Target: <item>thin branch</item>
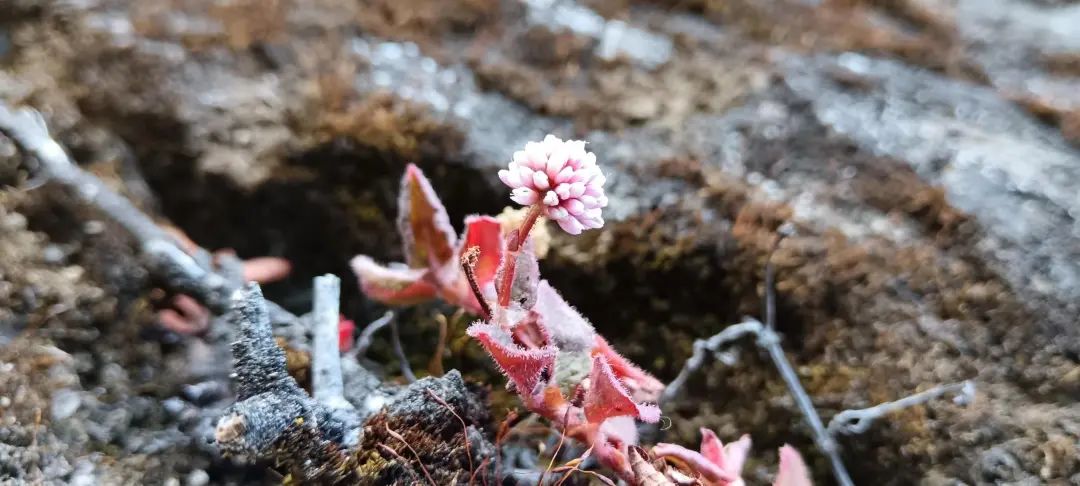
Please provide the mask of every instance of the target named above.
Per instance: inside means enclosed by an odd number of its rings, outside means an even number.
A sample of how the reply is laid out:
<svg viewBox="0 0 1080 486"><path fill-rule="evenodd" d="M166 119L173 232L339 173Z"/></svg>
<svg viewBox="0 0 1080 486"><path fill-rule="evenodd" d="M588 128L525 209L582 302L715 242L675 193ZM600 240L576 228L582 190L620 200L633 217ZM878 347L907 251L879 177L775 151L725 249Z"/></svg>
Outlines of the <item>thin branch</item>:
<svg viewBox="0 0 1080 486"><path fill-rule="evenodd" d="M394 311L387 311L383 316L367 325L363 330L358 338L354 349L358 357L363 357L371 346L373 337L376 332L390 324L394 320L395 316Z"/></svg>
<svg viewBox="0 0 1080 486"><path fill-rule="evenodd" d="M313 341L312 358L312 383L313 395L316 400L332 408L352 410L355 408L344 398L339 340L340 310L340 279L334 275L329 274L314 278L314 302L312 316Z"/></svg>
<svg viewBox="0 0 1080 486"><path fill-rule="evenodd" d="M693 353L674 380L665 389L660 400L661 404L668 402L677 396L691 374L699 370L705 363L705 358L710 353L722 361L719 356L723 348L749 334L757 335L761 332L762 324L756 320L749 320L729 326L719 333L707 339L697 339L693 345Z"/></svg>
<svg viewBox="0 0 1080 486"><path fill-rule="evenodd" d="M402 442L405 446L414 456L418 465L429 483L433 486L437 486L437 484L432 477L423 463L421 458L417 452L408 441L400 434L391 429L389 425L384 425L386 432L392 437Z"/></svg>
<svg viewBox="0 0 1080 486"><path fill-rule="evenodd" d="M216 314L221 315L228 311L232 294L246 283L227 278L183 250L176 238L161 228L149 217L95 176L77 166L58 143L51 137L42 115L33 109L14 110L0 101L0 132L12 139L24 152L36 158L40 164L41 176L48 182L54 182L67 188L84 203L97 209L122 227L136 239L143 254L147 256L152 271L163 278L172 288L192 296ZM274 304L267 303L273 323L291 325L299 323L297 317Z"/></svg>
<svg viewBox="0 0 1080 486"><path fill-rule="evenodd" d="M858 434L865 432L875 420L885 415L907 408L925 403L950 393L958 394L954 399L959 404L966 404L973 400L975 391L975 383L969 380L962 382L938 386L894 401L884 403L864 409L842 411L833 416L828 425L827 430L832 436Z"/></svg>
<svg viewBox="0 0 1080 486"><path fill-rule="evenodd" d="M391 337L393 350L400 363L401 373L409 383L415 382L417 378L413 372L404 351L400 338L397 319L391 319L390 323L391 331Z"/></svg>

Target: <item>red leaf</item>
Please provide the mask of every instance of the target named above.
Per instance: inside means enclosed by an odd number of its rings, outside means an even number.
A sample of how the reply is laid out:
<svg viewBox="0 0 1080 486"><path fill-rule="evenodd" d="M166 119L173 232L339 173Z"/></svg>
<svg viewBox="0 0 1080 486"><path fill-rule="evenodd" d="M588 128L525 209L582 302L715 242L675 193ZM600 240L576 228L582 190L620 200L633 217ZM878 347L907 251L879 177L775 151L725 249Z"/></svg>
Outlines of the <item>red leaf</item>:
<svg viewBox="0 0 1080 486"><path fill-rule="evenodd" d="M513 343L510 335L502 328L496 325L479 322L472 325L467 331L470 336L478 340L485 348L502 371L515 385L521 394L531 394L536 387L541 381L544 369L551 369L555 362L557 351L554 347L548 346L537 349L525 349Z"/></svg>
<svg viewBox="0 0 1080 486"><path fill-rule="evenodd" d="M423 279L427 271L422 269L396 268L387 267L380 265L370 258L364 255L360 255L353 258L350 264L359 281L360 287L364 294L371 299L390 305L410 305L430 300L436 296L436 287Z"/></svg>
<svg viewBox="0 0 1080 486"><path fill-rule="evenodd" d="M355 330L355 322L346 318L342 315L339 315L339 324L338 328L339 332L339 349L342 353L348 351L353 346L353 337Z"/></svg>
<svg viewBox="0 0 1080 486"><path fill-rule="evenodd" d="M470 247L478 247L479 255L474 268L474 274L481 289L488 283L493 281L503 254L503 242L500 223L494 217L472 215L465 218L465 228L461 250L458 254L464 254Z"/></svg>
<svg viewBox="0 0 1080 486"><path fill-rule="evenodd" d="M419 168L413 164L409 164L402 180L399 201L398 229L403 239L404 249L407 264L413 268L439 268L450 262L454 257L455 234L446 211L430 183Z"/></svg>
<svg viewBox="0 0 1080 486"><path fill-rule="evenodd" d="M614 373L629 390L634 400L649 402L658 400L666 385L650 374L641 369L617 353L602 336L597 334L593 355L603 355L611 366Z"/></svg>
<svg viewBox="0 0 1080 486"><path fill-rule="evenodd" d="M585 395L584 406L585 415L589 422L598 424L611 417L624 416L630 416L646 422L655 422L659 420L660 410L654 405L641 405L633 401L623 386L616 377L606 359L599 354L593 357L593 364L589 379L590 386Z"/></svg>

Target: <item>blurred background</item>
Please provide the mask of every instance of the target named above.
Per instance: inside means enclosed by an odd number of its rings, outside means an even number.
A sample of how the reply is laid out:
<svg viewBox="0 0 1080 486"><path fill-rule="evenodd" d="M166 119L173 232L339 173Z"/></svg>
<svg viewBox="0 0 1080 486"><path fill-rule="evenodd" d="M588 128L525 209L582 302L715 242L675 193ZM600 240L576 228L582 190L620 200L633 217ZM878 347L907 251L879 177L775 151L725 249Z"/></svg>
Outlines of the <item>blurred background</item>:
<svg viewBox="0 0 1080 486"><path fill-rule="evenodd" d="M979 393L968 408L943 400L896 414L840 444L856 484L1080 484L1080 4L1074 0L152 0L0 0L0 101L40 109L56 138L76 160L157 220L206 249L232 249L241 257L276 256L292 262L289 277L266 286L268 297L298 313L310 308L310 278L328 272L343 276L343 313L362 327L385 310L361 298L347 263L357 253L397 262L402 257L394 224L398 181L408 161L423 167L457 225L467 213L499 213L510 201L495 174L515 150L547 133L588 140L610 180L606 227L574 239L555 233L541 272L620 350L665 381L675 377L693 343L748 315L761 316L763 267L781 223L797 229L775 251L780 326L786 350L823 417L897 398L943 383L975 379ZM275 473L223 460L207 439L214 414L230 402L227 335L187 336L161 326L160 311L172 299L144 269L128 235L37 173L35 163L0 136L0 481L84 484L273 484ZM783 442L802 450L821 484L832 484L829 470L768 358L748 346L733 365L713 362L689 381L687 395L664 407L672 425L659 439L693 446L700 427L713 428L725 442L749 432L756 443L746 480L764 485ZM431 314L418 312L401 332L415 369L425 369L439 335ZM501 385L475 347L451 345L446 364L499 390ZM395 374L393 355L378 343L369 357Z"/></svg>

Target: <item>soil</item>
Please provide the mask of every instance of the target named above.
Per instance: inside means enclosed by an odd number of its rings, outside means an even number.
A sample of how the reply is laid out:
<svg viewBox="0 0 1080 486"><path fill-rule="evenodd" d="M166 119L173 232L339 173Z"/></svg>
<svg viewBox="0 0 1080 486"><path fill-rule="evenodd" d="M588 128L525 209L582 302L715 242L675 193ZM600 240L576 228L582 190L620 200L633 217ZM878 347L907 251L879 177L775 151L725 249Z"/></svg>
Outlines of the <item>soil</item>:
<svg viewBox="0 0 1080 486"><path fill-rule="evenodd" d="M573 238L555 231L541 272L623 353L665 381L674 377L698 340L748 316L761 316L764 266L782 223L796 229L775 251L778 326L789 358L825 420L842 409L867 407L948 382L975 379L976 399L966 407L941 399L880 419L864 434L840 438L841 452L857 484L1080 484L1080 225L1080 69L1080 9L1071 1L743 1L295 0L31 2L0 0L0 99L41 109L57 139L75 158L165 225L177 227L207 249L232 248L241 256L280 255L294 264L290 278L264 287L268 297L299 314L309 310L311 277L329 272L343 277L343 312L361 326L386 311L361 296L346 264L357 253L391 261L402 259L394 224L398 180L407 161L422 166L457 224L469 213L498 214L509 202L494 173L519 146L546 133L585 137L609 172L610 201L605 228ZM154 311L168 298L122 231L60 189L35 178L34 164L0 136L0 484L271 484L282 480L271 464L245 464L221 457L209 441L216 415L231 402L228 330L219 321L207 336L179 336L157 325ZM671 424L654 439L693 446L706 426L728 441L748 432L756 445L744 475L751 484L769 484L778 446L790 442L805 454L819 484L832 484L829 469L768 357L746 342L733 365L713 361L692 377L684 394L663 408ZM459 369L468 383L490 386L489 441L514 402L482 353L464 337L464 318L450 320L442 370ZM426 376L439 336L438 314L453 310L432 304L403 314L402 337L414 369ZM386 337L379 337L364 363L389 382L403 382ZM300 345L289 358L302 383L306 357ZM454 455L440 477L461 478Z"/></svg>

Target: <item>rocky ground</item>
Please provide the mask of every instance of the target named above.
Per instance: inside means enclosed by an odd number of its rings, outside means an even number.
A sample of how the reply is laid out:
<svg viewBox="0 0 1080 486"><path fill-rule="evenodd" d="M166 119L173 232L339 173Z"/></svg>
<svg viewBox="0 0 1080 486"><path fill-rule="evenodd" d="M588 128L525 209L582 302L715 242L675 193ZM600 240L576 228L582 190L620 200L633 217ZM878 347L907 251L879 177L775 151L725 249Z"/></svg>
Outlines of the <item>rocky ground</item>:
<svg viewBox="0 0 1080 486"><path fill-rule="evenodd" d="M797 230L775 252L780 327L787 353L823 416L890 400L942 383L975 379L977 396L968 408L941 400L882 419L864 434L840 439L856 484L1080 484L1080 222L1080 4L1069 0L734 1L400 0L0 1L0 99L41 109L59 142L81 163L146 210L207 248L234 248L240 256L278 255L294 262L291 278L265 287L268 297L299 313L309 309L311 277L328 272L345 276L343 310L359 323L371 322L384 310L360 297L346 264L355 253L400 260L393 224L397 181L406 162L416 161L431 178L455 220L474 212L498 213L508 201L494 173L517 147L546 133L584 137L609 170L611 204L605 228L574 239L556 236L541 271L621 350L666 381L676 375L693 342L762 309L762 270L778 226L789 221ZM34 179L33 163L0 137L0 243L0 483L177 484L273 483L281 478L264 464L249 466L221 458L209 442L213 418L230 402L228 330L219 324L204 338L174 335L155 325L154 309L165 296L123 233L61 189ZM805 453L820 484L831 484L828 468L769 359L748 346L734 365L711 364L691 379L686 394L664 408L672 423L662 440L693 444L700 426L715 428L723 439L751 432L757 450L746 477L764 484L777 446L789 441ZM415 369L425 370L439 335L432 308L411 313L402 335ZM473 382L497 382L481 354L463 340L462 325L452 326L447 363ZM398 382L397 367L385 341L377 341L369 367ZM492 413L500 418L508 405L495 385Z"/></svg>

